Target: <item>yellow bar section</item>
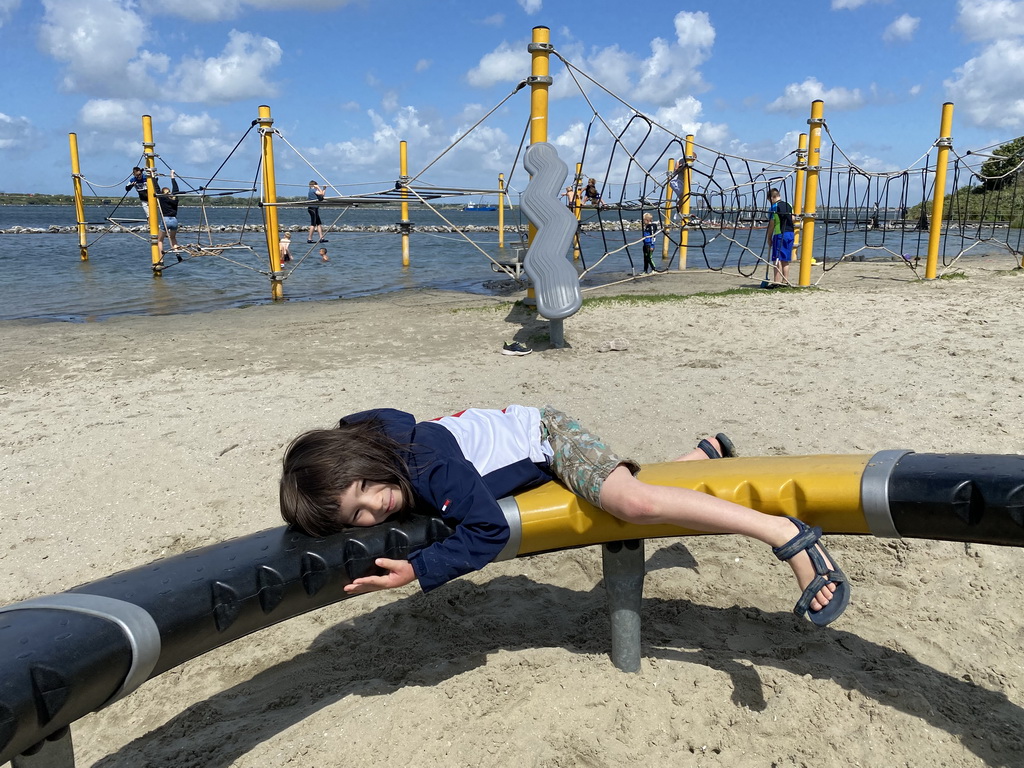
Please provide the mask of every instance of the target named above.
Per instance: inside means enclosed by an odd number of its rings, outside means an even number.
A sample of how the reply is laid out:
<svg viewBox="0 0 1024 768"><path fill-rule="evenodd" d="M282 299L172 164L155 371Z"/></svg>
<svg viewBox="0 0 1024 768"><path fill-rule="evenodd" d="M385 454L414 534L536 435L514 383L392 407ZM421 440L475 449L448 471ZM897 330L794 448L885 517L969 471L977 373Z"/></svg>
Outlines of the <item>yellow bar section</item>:
<svg viewBox="0 0 1024 768"><path fill-rule="evenodd" d="M798 142L793 209L794 215L801 216L803 212L806 179L808 140L807 133L800 133ZM794 227L794 250L800 247L800 227Z"/></svg>
<svg viewBox="0 0 1024 768"><path fill-rule="evenodd" d="M951 135L954 103L946 102L942 108L939 139L935 143L938 148L935 171L935 181L930 224L925 279L936 279L940 236L941 237L948 159L952 140Z"/></svg>
<svg viewBox="0 0 1024 768"><path fill-rule="evenodd" d="M74 199L80 248L80 261L88 261L87 233L82 190L77 135L69 132L69 140L74 193Z"/></svg>
<svg viewBox="0 0 1024 768"><path fill-rule="evenodd" d="M408 201L408 190L403 186L401 191L402 243L402 266L407 268L410 264L410 237L408 221L409 212ZM404 180L408 180L408 165L407 142L403 139L400 143L400 177Z"/></svg>
<svg viewBox="0 0 1024 768"><path fill-rule="evenodd" d="M822 528L826 533L871 534L861 506L861 479L872 455L819 455L718 459L713 461L673 462L645 466L638 476L642 481L656 485L690 488L773 515L789 515ZM694 535L700 532L674 526L627 524L581 499L558 483L552 482L516 495L522 527L521 555L623 540Z"/></svg>
<svg viewBox="0 0 1024 768"><path fill-rule="evenodd" d="M668 260L670 253L670 240L669 235L672 225L672 216L674 208L673 201L674 192L670 184L666 184L665 189L665 208L662 225L664 236L662 240L662 260ZM669 158L667 162L667 178L671 178L676 169L676 162L675 158Z"/></svg>
<svg viewBox="0 0 1024 768"><path fill-rule="evenodd" d="M581 219L582 211L582 163L577 162L576 166L572 189L572 198L573 202L572 211L578 223ZM581 252L578 225L577 231L574 237L573 256L574 261L578 261L581 256Z"/></svg>
<svg viewBox="0 0 1024 768"><path fill-rule="evenodd" d="M151 253L151 263L154 276L161 276L163 264L159 243L159 229L155 174L155 146L152 127L152 117L144 114L142 118L143 134L143 146L147 179L148 225L150 237Z"/></svg>
<svg viewBox="0 0 1024 768"><path fill-rule="evenodd" d="M685 270L687 265L688 223L691 206L691 192L692 168L695 161L694 146L694 137L692 134L685 137L685 152L682 190L682 199L680 203L681 224L680 229L680 240L679 271Z"/></svg>
<svg viewBox="0 0 1024 768"><path fill-rule="evenodd" d="M505 202L504 183L504 174L499 172L498 181L498 245L499 249L504 249L504 206Z"/></svg>
<svg viewBox="0 0 1024 768"><path fill-rule="evenodd" d="M814 221L818 191L818 177L820 170L820 150L823 119L823 100L814 100L811 106L811 115L808 123L810 127L809 132L808 162L805 193L803 203L804 207L801 230L799 285L805 287L811 284L811 269L813 261Z"/></svg>
<svg viewBox="0 0 1024 768"><path fill-rule="evenodd" d="M258 109L258 119L261 142L263 173L263 196L265 204L263 208L264 227L271 272L271 286L272 300L283 300L283 282L280 278L281 266L280 241L276 191L276 177L273 148L273 121L269 105L261 105Z"/></svg>
<svg viewBox="0 0 1024 768"><path fill-rule="evenodd" d="M550 38L550 29L544 26L537 26L532 29L532 40L527 50L531 53L531 75L527 80L531 88L530 144L546 142L548 138L548 106L549 98L548 89L552 81L549 74ZM528 228L528 241L532 242L536 229L531 222Z"/></svg>

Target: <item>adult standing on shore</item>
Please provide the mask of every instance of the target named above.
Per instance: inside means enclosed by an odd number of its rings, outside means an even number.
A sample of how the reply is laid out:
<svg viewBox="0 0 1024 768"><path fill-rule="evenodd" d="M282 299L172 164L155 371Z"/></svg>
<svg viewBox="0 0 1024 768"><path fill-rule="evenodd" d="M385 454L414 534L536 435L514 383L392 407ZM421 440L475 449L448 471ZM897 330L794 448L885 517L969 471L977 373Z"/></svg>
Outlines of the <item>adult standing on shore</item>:
<svg viewBox="0 0 1024 768"><path fill-rule="evenodd" d="M322 223L319 213L319 207L316 205L311 205L306 208L310 218L310 224L306 243L323 242L327 242L323 235ZM307 200L319 202L323 200L325 195L325 190L314 180L310 180L307 195ZM318 235L318 240L313 240L313 235L315 229Z"/></svg>

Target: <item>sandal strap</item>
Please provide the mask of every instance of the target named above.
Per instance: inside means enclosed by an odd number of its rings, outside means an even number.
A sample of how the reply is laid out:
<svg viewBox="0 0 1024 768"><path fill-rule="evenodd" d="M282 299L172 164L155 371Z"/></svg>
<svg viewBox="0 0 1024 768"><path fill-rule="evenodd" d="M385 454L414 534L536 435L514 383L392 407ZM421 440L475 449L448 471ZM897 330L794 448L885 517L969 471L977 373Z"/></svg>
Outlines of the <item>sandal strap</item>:
<svg viewBox="0 0 1024 768"><path fill-rule="evenodd" d="M722 456L713 444L706 439L701 439L697 446L697 448L704 452L710 459L720 459Z"/></svg>
<svg viewBox="0 0 1024 768"><path fill-rule="evenodd" d="M824 568L824 562L814 545L821 539L822 531L820 527L811 527L796 518L788 518L797 525L799 532L789 541L778 547L773 547L773 552L779 560L785 562L801 552L806 550L811 557L812 562L815 566L816 572L821 572L818 566L819 562Z"/></svg>

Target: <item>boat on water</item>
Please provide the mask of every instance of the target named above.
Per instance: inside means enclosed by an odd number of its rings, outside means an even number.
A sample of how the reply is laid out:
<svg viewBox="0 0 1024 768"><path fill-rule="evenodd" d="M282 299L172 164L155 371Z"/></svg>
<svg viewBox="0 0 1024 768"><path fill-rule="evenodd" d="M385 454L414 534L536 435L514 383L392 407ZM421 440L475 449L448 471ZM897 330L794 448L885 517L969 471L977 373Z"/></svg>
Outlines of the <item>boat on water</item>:
<svg viewBox="0 0 1024 768"><path fill-rule="evenodd" d="M482 203L470 203L463 207L464 211L478 212L491 211L497 211L497 205Z"/></svg>

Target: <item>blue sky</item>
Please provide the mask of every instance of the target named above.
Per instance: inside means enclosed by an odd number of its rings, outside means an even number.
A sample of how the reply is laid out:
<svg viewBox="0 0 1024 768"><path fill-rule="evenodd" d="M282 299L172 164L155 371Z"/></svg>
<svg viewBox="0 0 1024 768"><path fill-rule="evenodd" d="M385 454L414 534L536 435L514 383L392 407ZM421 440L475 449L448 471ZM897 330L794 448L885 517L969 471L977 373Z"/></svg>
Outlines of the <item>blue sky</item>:
<svg viewBox="0 0 1024 768"><path fill-rule="evenodd" d="M831 133L853 161L870 171L897 170L918 161L937 136L942 102L955 102L954 143L962 151L998 144L1024 133L1024 0L790 0L774 3L723 0L713 3L531 0L278 0L0 0L0 191L69 192L71 188L67 134L78 133L83 174L97 185L119 182L141 155L141 114L152 114L159 156L183 176L210 177L266 103L292 149L278 142L276 161L283 194L297 194L316 170L346 194L389 185L398 175L398 140L408 140L411 172L417 173L529 76L528 44L533 26L547 26L557 52L635 108L680 136L692 132L702 147L770 162L794 149L814 98L822 98ZM436 184L492 189L499 172L509 175L529 113L528 88L513 97L422 178ZM571 167L580 157L592 111L558 59L552 59L550 139ZM589 95L611 130L621 130L632 113L592 86ZM596 120L587 149L587 176L602 172L611 140ZM249 138L224 171L230 178L251 179L256 172L256 145ZM672 136L659 132L643 150L661 154Z"/></svg>

